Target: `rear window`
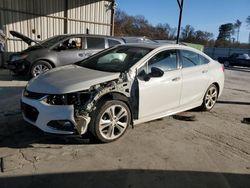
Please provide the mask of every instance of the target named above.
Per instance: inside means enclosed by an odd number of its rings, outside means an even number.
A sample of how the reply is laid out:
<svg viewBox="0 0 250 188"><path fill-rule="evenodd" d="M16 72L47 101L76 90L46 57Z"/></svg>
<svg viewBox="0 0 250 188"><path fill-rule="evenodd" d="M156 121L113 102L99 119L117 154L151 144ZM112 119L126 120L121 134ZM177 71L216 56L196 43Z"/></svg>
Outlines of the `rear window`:
<svg viewBox="0 0 250 188"><path fill-rule="evenodd" d="M109 47L113 47L113 46L121 44L120 42L116 40L108 39L108 41Z"/></svg>
<svg viewBox="0 0 250 188"><path fill-rule="evenodd" d="M87 48L90 49L104 49L105 47L105 42L104 38L88 37L87 38Z"/></svg>
<svg viewBox="0 0 250 188"><path fill-rule="evenodd" d="M182 62L182 68L192 67L194 66L201 65L209 63L209 60L203 56L202 56L199 54L191 51L185 50L181 50Z"/></svg>

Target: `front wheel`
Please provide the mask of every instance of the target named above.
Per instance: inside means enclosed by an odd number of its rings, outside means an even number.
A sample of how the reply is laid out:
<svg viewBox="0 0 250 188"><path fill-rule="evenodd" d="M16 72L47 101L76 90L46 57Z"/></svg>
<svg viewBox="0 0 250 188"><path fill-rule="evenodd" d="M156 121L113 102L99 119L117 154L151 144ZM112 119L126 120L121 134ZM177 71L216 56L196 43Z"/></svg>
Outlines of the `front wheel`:
<svg viewBox="0 0 250 188"><path fill-rule="evenodd" d="M44 61L39 61L37 62L32 66L31 71L31 76L34 77L35 77L51 69L52 69L52 67L48 62Z"/></svg>
<svg viewBox="0 0 250 188"><path fill-rule="evenodd" d="M206 111L210 111L214 106L217 100L218 96L218 88L213 84L211 85L210 85L206 92L204 96L202 105L200 106L201 110Z"/></svg>
<svg viewBox="0 0 250 188"><path fill-rule="evenodd" d="M94 114L94 118L92 115L93 122L90 129L93 134L102 142L111 142L121 137L125 132L131 121L131 115L130 111L128 107L124 102L116 100L113 100L109 101L105 101L104 103L100 104Z"/></svg>

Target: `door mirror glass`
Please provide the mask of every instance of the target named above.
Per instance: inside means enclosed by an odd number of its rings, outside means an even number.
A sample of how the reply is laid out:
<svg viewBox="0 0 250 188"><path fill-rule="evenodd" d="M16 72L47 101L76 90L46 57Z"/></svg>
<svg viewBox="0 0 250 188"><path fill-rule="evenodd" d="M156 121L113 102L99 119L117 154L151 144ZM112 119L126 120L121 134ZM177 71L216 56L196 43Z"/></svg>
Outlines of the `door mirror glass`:
<svg viewBox="0 0 250 188"><path fill-rule="evenodd" d="M138 79L139 78L145 81L148 81L152 78L162 77L164 75L164 71L156 67L152 67L151 70L151 72L147 74L145 71L146 70L141 70L138 75Z"/></svg>
<svg viewBox="0 0 250 188"><path fill-rule="evenodd" d="M164 71L159 68L155 67L152 67L151 70L150 77L162 77L164 75Z"/></svg>
<svg viewBox="0 0 250 188"><path fill-rule="evenodd" d="M67 48L67 46L62 43L61 43L57 46L56 50L61 51L62 50L66 50Z"/></svg>

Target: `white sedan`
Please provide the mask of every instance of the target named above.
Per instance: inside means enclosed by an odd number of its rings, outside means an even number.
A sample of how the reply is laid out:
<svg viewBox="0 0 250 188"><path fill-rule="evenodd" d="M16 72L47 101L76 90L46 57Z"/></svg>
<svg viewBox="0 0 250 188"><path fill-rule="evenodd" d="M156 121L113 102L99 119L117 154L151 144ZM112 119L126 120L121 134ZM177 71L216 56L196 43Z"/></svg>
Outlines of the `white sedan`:
<svg viewBox="0 0 250 188"><path fill-rule="evenodd" d="M74 65L56 68L32 79L28 84L23 92L21 103L23 116L26 121L36 126L45 132L50 133L68 135L82 135L89 131L98 138L101 142L110 142L115 140L122 136L130 124L138 124L167 116L198 107L202 110L208 111L212 109L222 92L224 84L224 68L221 64L199 51L189 47L180 45L140 44L132 44L128 45L120 45L101 52L85 60Z"/></svg>

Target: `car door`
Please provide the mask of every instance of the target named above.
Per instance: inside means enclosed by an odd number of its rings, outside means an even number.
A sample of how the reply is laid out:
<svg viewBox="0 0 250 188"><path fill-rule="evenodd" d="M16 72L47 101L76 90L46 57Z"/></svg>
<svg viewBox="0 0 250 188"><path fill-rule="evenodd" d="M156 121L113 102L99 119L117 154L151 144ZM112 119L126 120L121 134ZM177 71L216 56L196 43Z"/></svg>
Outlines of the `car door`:
<svg viewBox="0 0 250 188"><path fill-rule="evenodd" d="M209 79L208 73L209 69L208 65L209 61L209 60L197 53L192 51L186 50L180 50L182 67L181 71L182 77L182 88L180 105L185 106L187 106L198 102L202 100L205 93L208 87Z"/></svg>
<svg viewBox="0 0 250 188"><path fill-rule="evenodd" d="M56 53L57 51L57 56L58 64L63 65L72 64L76 62L80 61L86 58L85 56L84 41L82 37L76 37L74 36L65 40L56 47L57 48Z"/></svg>
<svg viewBox="0 0 250 188"><path fill-rule="evenodd" d="M139 97L139 119L148 118L156 118L167 113L167 112L179 107L181 88L181 73L178 67L178 58L176 50L165 50L160 52L155 55L145 64L138 70ZM159 77L151 77L147 82L144 75L150 75L152 66L160 69L164 72L163 76Z"/></svg>
<svg viewBox="0 0 250 188"><path fill-rule="evenodd" d="M239 54L239 56L237 58L237 65L240 66L247 66L247 62L250 60L247 60L245 54Z"/></svg>

